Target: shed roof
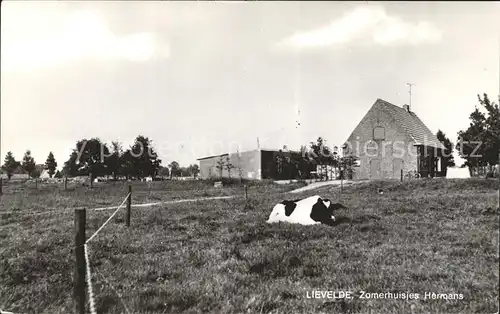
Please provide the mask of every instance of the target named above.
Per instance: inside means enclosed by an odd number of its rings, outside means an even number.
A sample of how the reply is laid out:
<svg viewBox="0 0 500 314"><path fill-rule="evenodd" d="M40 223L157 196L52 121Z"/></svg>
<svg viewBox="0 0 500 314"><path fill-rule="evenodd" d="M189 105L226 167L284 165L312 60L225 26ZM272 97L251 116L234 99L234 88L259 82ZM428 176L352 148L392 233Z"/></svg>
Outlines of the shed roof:
<svg viewBox="0 0 500 314"><path fill-rule="evenodd" d="M222 157L230 155L228 153L224 153L226 154L215 155L199 158L196 160L202 160L209 159L217 157Z"/></svg>
<svg viewBox="0 0 500 314"><path fill-rule="evenodd" d="M227 156L229 156L229 154L236 154L239 152L234 152L232 153L228 153L203 157L197 159L198 161L207 159L216 158ZM280 149L262 148L258 148L260 149L249 150L240 152L238 153L243 153L255 151L261 151L272 152L278 152L279 150ZM287 150L290 152L291 152L291 150Z"/></svg>

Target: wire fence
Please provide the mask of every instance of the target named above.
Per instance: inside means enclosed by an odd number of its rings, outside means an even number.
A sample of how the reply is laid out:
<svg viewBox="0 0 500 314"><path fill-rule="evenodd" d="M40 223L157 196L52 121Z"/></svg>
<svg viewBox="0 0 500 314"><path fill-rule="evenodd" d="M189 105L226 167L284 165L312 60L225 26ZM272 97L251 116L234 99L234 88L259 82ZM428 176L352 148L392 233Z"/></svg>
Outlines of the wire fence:
<svg viewBox="0 0 500 314"><path fill-rule="evenodd" d="M86 274L87 284L89 298L90 314L96 314L95 299L92 282L92 274L90 266L89 249L89 244L104 228L113 218L130 198L131 196L130 191L122 202L117 208L101 226L86 240L83 246L84 252L84 258Z"/></svg>
<svg viewBox="0 0 500 314"><path fill-rule="evenodd" d="M75 295L76 313L81 314L85 314L85 293L88 294L89 308L91 314L97 314L96 307L96 296L95 296L92 282L93 274L90 265L90 251L89 246L106 226L124 206L127 202L127 217L126 225L130 226L130 209L133 207L148 207L156 205L171 203L178 203L195 201L213 199L227 199L241 197L241 195L221 196L217 196L201 198L176 200L165 202L138 204L132 206L131 202L132 194L131 186L129 186L129 192L118 207L97 208L92 210L116 209L101 226L87 239L85 239L86 212L86 208L79 208L75 209L75 220L76 234L75 239L76 271ZM110 285L120 299L127 313L130 313L121 295ZM245 185L245 199L248 200L248 191ZM86 293L84 287L86 282L87 289ZM104 276L100 274L103 279L107 282ZM84 270L83 274L81 270Z"/></svg>
<svg viewBox="0 0 500 314"><path fill-rule="evenodd" d="M206 186L202 189L140 189L134 190L134 198L142 204L131 205L134 207L146 207L190 201L200 201L214 199L227 199L252 195L266 193L269 188L264 185L252 185L229 185L221 187ZM88 193L74 195L71 200L77 206L60 208L54 207L45 207L43 203L65 202L68 197L59 198L58 194L29 195L27 200L38 203L37 210L11 210L0 211L0 215L33 216L63 214L68 214L76 209L89 208L91 205L93 211L103 211L117 209L117 207L112 205L113 201L120 200L123 194L123 188L114 189L110 185L110 189L96 190L96 193L90 197ZM290 187L286 185L276 185L271 188L279 193L286 193L290 191ZM10 196L16 198L22 194L15 193ZM96 201L101 197L106 198L105 202Z"/></svg>

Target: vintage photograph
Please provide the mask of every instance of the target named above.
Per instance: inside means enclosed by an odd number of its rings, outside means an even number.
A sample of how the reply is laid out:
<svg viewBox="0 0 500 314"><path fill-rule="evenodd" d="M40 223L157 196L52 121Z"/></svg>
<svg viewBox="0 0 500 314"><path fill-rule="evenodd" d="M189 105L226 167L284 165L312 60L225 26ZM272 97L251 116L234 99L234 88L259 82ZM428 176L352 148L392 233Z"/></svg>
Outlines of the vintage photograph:
<svg viewBox="0 0 500 314"><path fill-rule="evenodd" d="M268 314L337 313L397 314L404 313L499 313L500 143L500 2L236 1L8 1L1 2L0 215L0 314L29 314L264 313Z"/></svg>

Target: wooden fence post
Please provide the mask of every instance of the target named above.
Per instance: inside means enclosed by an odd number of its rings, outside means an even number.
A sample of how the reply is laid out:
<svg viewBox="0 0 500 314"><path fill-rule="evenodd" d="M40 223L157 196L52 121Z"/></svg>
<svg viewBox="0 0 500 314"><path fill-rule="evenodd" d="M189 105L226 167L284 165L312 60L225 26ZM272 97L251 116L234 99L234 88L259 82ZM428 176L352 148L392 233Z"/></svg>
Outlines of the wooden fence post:
<svg viewBox="0 0 500 314"><path fill-rule="evenodd" d="M0 177L0 195L4 194L3 193L3 189L2 191L3 185L3 179L4 178Z"/></svg>
<svg viewBox="0 0 500 314"><path fill-rule="evenodd" d="M344 172L342 168L340 168L340 174L341 182L340 191L342 194L343 190L343 186Z"/></svg>
<svg viewBox="0 0 500 314"><path fill-rule="evenodd" d="M400 181L403 182L403 169L401 169L400 177Z"/></svg>
<svg viewBox="0 0 500 314"><path fill-rule="evenodd" d="M245 186L245 200L248 200L248 191L246 183Z"/></svg>
<svg viewBox="0 0 500 314"><path fill-rule="evenodd" d="M75 253L76 261L75 284L74 290L75 308L75 314L85 314L85 277L86 271L84 247L85 242L86 212L85 208L81 209L75 209Z"/></svg>
<svg viewBox="0 0 500 314"><path fill-rule="evenodd" d="M35 188L38 189L38 178L35 178Z"/></svg>
<svg viewBox="0 0 500 314"><path fill-rule="evenodd" d="M67 188L67 178L65 175L64 180L64 189L66 192Z"/></svg>
<svg viewBox="0 0 500 314"><path fill-rule="evenodd" d="M128 227L130 226L131 210L132 192L132 188L130 184L128 186L129 195L128 196L127 203L126 220L126 226Z"/></svg>

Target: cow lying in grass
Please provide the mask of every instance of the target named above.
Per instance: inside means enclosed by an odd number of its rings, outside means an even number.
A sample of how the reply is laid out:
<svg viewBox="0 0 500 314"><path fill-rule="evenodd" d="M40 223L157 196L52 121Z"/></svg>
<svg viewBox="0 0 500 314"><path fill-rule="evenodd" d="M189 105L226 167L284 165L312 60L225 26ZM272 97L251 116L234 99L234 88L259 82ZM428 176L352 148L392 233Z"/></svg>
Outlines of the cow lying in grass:
<svg viewBox="0 0 500 314"><path fill-rule="evenodd" d="M321 198L320 196L316 195L304 199L294 200L292 201L286 200L276 205L273 209L268 219L267 223L273 223L283 221L283 222L296 223L304 225L324 224L329 225L334 225L335 219L332 211L346 207L339 203L332 204L330 200Z"/></svg>

